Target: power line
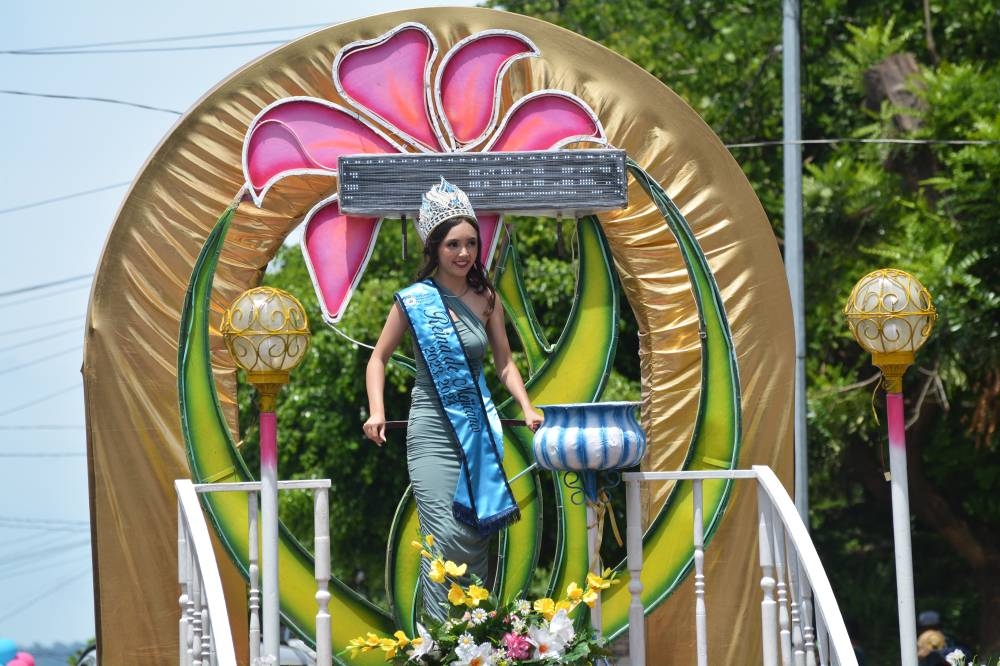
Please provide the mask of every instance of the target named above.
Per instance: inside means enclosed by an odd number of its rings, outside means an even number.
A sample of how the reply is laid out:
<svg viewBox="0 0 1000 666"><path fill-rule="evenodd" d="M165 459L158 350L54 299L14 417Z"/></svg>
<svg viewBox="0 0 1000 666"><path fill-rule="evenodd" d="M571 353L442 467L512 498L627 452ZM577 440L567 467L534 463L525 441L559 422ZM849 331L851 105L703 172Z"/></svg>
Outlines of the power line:
<svg viewBox="0 0 1000 666"><path fill-rule="evenodd" d="M23 347L32 345L41 342L63 336L69 333L78 332L82 332L78 326L74 326L74 327L66 329L47 335L33 338L27 341L14 344L6 347L0 348L0 353ZM41 330L43 327L36 327L37 330Z"/></svg>
<svg viewBox="0 0 1000 666"><path fill-rule="evenodd" d="M5 297L48 288L93 277L93 272L87 274L79 275L48 282L31 285L4 292L0 292L0 297Z"/></svg>
<svg viewBox="0 0 1000 666"><path fill-rule="evenodd" d="M58 519L34 518L26 518L14 516L0 516L0 523L7 523L22 524L34 526L38 525L47 526L76 527L89 527L89 521Z"/></svg>
<svg viewBox="0 0 1000 666"><path fill-rule="evenodd" d="M148 105L111 98L57 94L40 93L12 90L0 90L0 94L4 94L33 97L74 100L94 101L98 102L123 105L148 110L160 111L176 115L182 115L181 111Z"/></svg>
<svg viewBox="0 0 1000 666"><path fill-rule="evenodd" d="M0 458L20 458L24 459L47 458L60 458L83 457L87 455L82 452L43 452L41 453L0 453Z"/></svg>
<svg viewBox="0 0 1000 666"><path fill-rule="evenodd" d="M9 430L13 431L36 430L80 430L84 429L84 425L62 425L40 424L31 424L29 425L23 424L17 425L0 425L0 431Z"/></svg>
<svg viewBox="0 0 1000 666"><path fill-rule="evenodd" d="M71 391L81 388L80 382L64 388L35 399L0 412L0 416L4 416L51 399L70 392Z"/></svg>
<svg viewBox="0 0 1000 666"><path fill-rule="evenodd" d="M48 199L12 207L4 209L0 209L0 214L4 214L16 211L32 208L73 198L91 194L129 185L132 181L124 181L113 184L75 193L60 196Z"/></svg>
<svg viewBox="0 0 1000 666"><path fill-rule="evenodd" d="M845 143L868 144L936 145L960 145L983 146L1000 145L1000 140L974 140L952 139L892 139L888 138L874 139L850 138L831 138L827 139L805 139L797 141L791 141L775 140L725 144L726 148L741 148L764 147L791 145L824 145Z"/></svg>
<svg viewBox="0 0 1000 666"><path fill-rule="evenodd" d="M6 308L26 303L34 303L41 299L63 294L89 287L89 284L78 284L80 285L72 286L67 288L33 296L25 299L4 303L1 305Z"/></svg>
<svg viewBox="0 0 1000 666"><path fill-rule="evenodd" d="M0 337L10 335L27 331L31 331L70 321L79 320L81 316L77 315L41 323L28 326L0 331Z"/></svg>
<svg viewBox="0 0 1000 666"><path fill-rule="evenodd" d="M7 54L28 54L58 51L69 49L87 49L97 47L118 46L140 44L161 43L175 41L185 41L201 39L287 31L312 29L329 26L329 22L291 26L251 29L235 31L196 34L168 37L125 40L46 47L39 47L2 51L0 53Z"/></svg>
<svg viewBox="0 0 1000 666"><path fill-rule="evenodd" d="M0 51L0 54L17 55L71 55L104 54L144 53L161 52L172 52L221 49L254 46L287 44L289 40L266 40L260 41L186 46L110 49L96 49L45 51L20 51L16 50Z"/></svg>
<svg viewBox="0 0 1000 666"><path fill-rule="evenodd" d="M15 366L7 367L0 369L0 375L7 374L24 368L33 366L51 359L71 353L82 349L83 345L81 344L49 354Z"/></svg>
<svg viewBox="0 0 1000 666"><path fill-rule="evenodd" d="M63 590L63 587L75 579L80 579L81 576L89 571L89 566L61 580L50 588L39 594L33 594L29 601L0 616L0 622L14 616L45 598Z"/></svg>

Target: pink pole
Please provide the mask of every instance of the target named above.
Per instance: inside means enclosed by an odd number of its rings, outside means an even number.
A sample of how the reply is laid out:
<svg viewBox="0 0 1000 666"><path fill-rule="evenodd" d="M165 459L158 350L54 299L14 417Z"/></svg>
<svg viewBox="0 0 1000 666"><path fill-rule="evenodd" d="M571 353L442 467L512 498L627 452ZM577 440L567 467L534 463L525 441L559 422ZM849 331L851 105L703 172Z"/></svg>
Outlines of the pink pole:
<svg viewBox="0 0 1000 666"><path fill-rule="evenodd" d="M271 657L275 660L271 663L278 664L280 619L279 612L278 565L278 508L277 485L277 421L275 411L262 411L259 418L260 434L260 454L262 557L262 580L263 658Z"/></svg>
<svg viewBox="0 0 1000 666"><path fill-rule="evenodd" d="M894 534L898 616L902 665L917 664L916 626L909 503L903 398L902 393L886 393L890 462L890 478Z"/></svg>

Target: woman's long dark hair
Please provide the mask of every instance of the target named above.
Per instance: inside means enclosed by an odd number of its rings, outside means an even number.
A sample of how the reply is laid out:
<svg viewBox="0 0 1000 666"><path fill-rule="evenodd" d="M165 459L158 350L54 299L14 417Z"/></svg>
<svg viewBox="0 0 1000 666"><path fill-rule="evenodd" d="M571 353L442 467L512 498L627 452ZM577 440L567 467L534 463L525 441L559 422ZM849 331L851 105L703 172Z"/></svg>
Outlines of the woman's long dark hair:
<svg viewBox="0 0 1000 666"><path fill-rule="evenodd" d="M475 261L466 278L470 288L477 294L488 294L488 308L487 315L492 314L495 306L496 293L481 259L482 242L478 223L472 219L464 217L457 217L444 221L433 228L424 245L423 252L423 263L417 273L416 280L420 281L428 277L439 267L439 247L450 230L462 222L467 222L472 225L476 232L477 246Z"/></svg>

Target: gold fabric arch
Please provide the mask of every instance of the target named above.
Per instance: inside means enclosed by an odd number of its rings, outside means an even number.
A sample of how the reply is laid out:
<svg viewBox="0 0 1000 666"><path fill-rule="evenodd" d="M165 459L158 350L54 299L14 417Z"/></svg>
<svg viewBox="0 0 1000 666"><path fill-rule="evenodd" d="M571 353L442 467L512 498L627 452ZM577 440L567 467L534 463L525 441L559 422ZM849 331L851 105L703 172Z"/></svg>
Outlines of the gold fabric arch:
<svg viewBox="0 0 1000 666"><path fill-rule="evenodd" d="M84 366L98 636L102 661L109 663L170 663L177 657L176 511L172 480L189 476L178 416L176 363L179 314L194 260L216 220L242 186L241 151L244 132L257 112L275 99L302 94L337 101L330 69L337 49L350 42L375 37L405 21L423 22L435 33L442 51L463 37L484 29L503 28L521 32L537 43L542 57L519 61L508 74L504 104L534 90L553 87L578 95L598 113L612 144L623 149L662 184L692 226L720 285L736 346L742 386L743 438L738 467L769 464L789 487L792 473L791 414L793 357L790 303L782 264L770 226L742 171L714 134L687 104L642 69L591 41L541 21L499 11L463 8L413 10L380 15L331 27L287 45L236 72L195 105L154 152L133 185L108 238L94 284L89 311ZM646 196L633 183L629 210L602 218L627 298L639 322L645 422L651 442L647 470L673 470L683 465L700 393L700 350L697 318L677 246ZM738 484L706 557L712 663L740 663L758 640L755 496L751 486ZM330 184L326 179L308 178L277 184L262 210L244 203L237 212L218 266L213 297L214 323L237 293L258 283L263 270L289 232ZM659 664L694 662L693 583L689 578L649 619L649 652ZM213 357L220 396L235 430L235 374L219 334L213 329ZM655 487L648 495L648 516L654 516L668 489ZM230 600L243 597L242 581L229 569ZM239 638L244 609L232 609Z"/></svg>

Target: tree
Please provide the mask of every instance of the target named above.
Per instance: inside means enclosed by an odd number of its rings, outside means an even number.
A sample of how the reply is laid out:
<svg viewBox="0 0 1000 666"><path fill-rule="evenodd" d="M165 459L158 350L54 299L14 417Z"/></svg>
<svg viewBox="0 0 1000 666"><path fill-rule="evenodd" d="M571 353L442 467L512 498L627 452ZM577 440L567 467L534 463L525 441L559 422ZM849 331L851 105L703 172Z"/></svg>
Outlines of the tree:
<svg viewBox="0 0 1000 666"><path fill-rule="evenodd" d="M1000 470L995 462L1000 381L998 350L998 235L994 224L1000 153L997 105L1000 8L996 2L923 3L923 7L897 7L871 1L802 3L803 137L848 140L805 147L805 215L811 515L815 538L846 612L875 661L892 660L895 623L888 489L878 470L883 431L869 414L875 371L849 336L840 311L854 280L885 263L915 272L935 296L941 317L938 329L907 378L908 413L913 415L908 432L918 605L942 610L947 627L988 652L1000 652L995 626L1000 626L1000 571L996 539L1000 522L997 500L989 490ZM604 44L647 69L692 104L727 143L778 139L781 119L780 61L781 21L778 3L675 1L514 0L490 4L551 21ZM771 146L737 151L736 156L756 189L781 239L781 149ZM912 104L904 108L864 82L877 79L877 65L909 53L918 73L904 85ZM859 139L985 140L981 145L888 145L850 142Z"/></svg>

